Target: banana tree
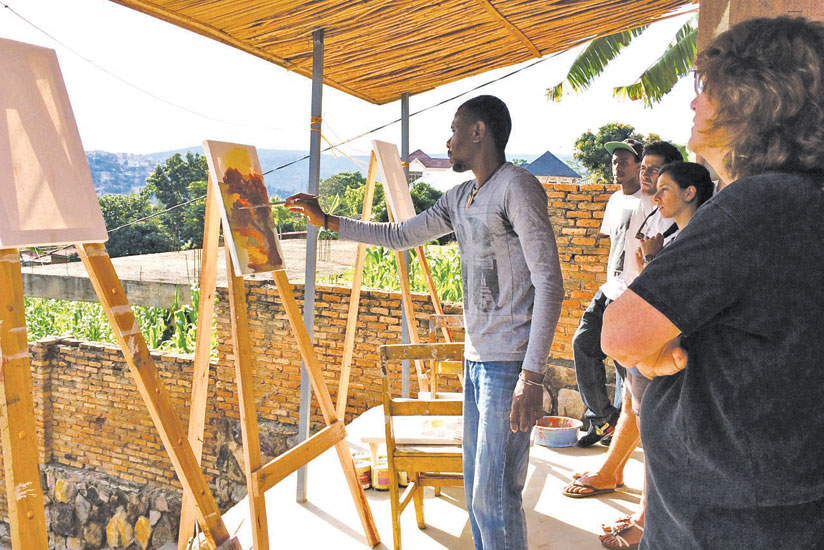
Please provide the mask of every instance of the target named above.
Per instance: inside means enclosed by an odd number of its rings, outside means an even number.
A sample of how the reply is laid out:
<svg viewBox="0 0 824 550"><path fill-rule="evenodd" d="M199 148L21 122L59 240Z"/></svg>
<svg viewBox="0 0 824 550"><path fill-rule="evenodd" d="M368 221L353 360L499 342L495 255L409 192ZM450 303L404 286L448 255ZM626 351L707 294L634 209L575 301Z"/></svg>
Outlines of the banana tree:
<svg viewBox="0 0 824 550"><path fill-rule="evenodd" d="M661 56L632 84L614 87L613 96L643 101L645 106L650 107L661 100L674 86L677 81L691 71L696 53L697 25L697 15L685 22ZM575 93L580 93L588 88L591 84L605 69L608 63L618 55L622 49L645 30L645 26L597 38L591 42L575 60L563 81L547 89L547 98L554 101L560 101L564 93L566 83Z"/></svg>

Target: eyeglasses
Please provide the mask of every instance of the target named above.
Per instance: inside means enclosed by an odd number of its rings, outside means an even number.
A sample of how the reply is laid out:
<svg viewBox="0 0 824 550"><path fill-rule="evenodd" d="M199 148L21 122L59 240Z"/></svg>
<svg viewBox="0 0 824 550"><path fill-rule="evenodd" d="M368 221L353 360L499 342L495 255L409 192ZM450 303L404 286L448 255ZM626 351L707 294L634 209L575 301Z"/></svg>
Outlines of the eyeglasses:
<svg viewBox="0 0 824 550"><path fill-rule="evenodd" d="M648 221L658 210L658 208L656 208L649 213L643 221L636 234L635 238L639 240L645 238L645 234L644 234L643 230L646 225Z"/></svg>
<svg viewBox="0 0 824 550"><path fill-rule="evenodd" d="M700 95L704 91L705 85L705 81L701 73L697 70L693 70L692 72L694 76L694 88L696 95Z"/></svg>

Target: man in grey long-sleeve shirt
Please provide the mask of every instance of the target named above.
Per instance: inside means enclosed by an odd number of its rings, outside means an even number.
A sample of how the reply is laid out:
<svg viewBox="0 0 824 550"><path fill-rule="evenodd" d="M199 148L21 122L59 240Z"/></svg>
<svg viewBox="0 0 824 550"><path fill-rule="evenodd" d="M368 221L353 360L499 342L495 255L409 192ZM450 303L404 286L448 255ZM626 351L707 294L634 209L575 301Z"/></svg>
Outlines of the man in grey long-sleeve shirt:
<svg viewBox="0 0 824 550"><path fill-rule="evenodd" d="M388 224L362 222L325 214L319 207L315 196L300 194L287 198L287 208L304 213L310 222L339 232L340 238L384 246L398 250L411 248L454 231L460 247L463 273L465 328L464 475L468 510L476 549L527 549L526 525L521 499L528 463L529 433L536 420L542 416L543 374L560 312L564 293L554 234L548 217L546 193L540 183L528 172L505 161L505 147L512 125L505 103L492 96L478 96L461 105L455 115L447 147L455 171L472 170L476 178L450 189L431 208L404 222Z"/></svg>

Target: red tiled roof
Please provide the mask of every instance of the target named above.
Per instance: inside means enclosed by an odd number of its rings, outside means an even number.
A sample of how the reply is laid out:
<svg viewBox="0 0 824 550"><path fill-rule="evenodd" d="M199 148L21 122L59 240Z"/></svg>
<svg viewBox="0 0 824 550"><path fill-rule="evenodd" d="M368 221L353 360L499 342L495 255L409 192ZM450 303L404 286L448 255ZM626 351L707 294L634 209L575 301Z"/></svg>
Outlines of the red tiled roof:
<svg viewBox="0 0 824 550"><path fill-rule="evenodd" d="M421 150L419 149L409 155L409 160L410 164L414 160L419 160L426 168L436 168L447 169L451 167L451 163L448 158L432 158Z"/></svg>

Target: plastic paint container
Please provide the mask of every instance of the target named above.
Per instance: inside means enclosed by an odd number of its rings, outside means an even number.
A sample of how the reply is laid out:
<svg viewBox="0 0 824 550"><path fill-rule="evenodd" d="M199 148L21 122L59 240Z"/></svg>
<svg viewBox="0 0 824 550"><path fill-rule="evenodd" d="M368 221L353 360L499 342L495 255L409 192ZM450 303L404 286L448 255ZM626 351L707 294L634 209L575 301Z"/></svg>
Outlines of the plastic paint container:
<svg viewBox="0 0 824 550"><path fill-rule="evenodd" d="M409 482L409 477L407 472L403 471L398 471L397 474L398 480L398 484L403 487L404 487L408 486Z"/></svg>
<svg viewBox="0 0 824 550"><path fill-rule="evenodd" d="M578 431L583 425L580 420L558 416L546 416L538 421L535 428L535 442L546 447L567 447L575 445L578 439Z"/></svg>
<svg viewBox="0 0 824 550"><path fill-rule="evenodd" d="M371 489L371 475L372 468L369 460L355 460L354 464L357 476L364 490Z"/></svg>

